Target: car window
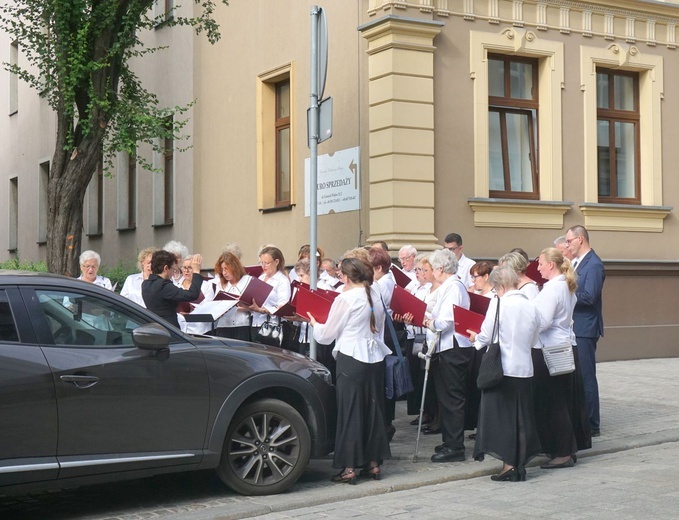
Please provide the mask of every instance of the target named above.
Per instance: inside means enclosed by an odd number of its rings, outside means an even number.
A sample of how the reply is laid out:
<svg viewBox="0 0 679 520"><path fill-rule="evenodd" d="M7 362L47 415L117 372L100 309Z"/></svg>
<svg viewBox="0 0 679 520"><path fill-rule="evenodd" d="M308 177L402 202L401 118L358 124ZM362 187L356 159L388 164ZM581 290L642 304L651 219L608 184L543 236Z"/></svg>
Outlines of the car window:
<svg viewBox="0 0 679 520"><path fill-rule="evenodd" d="M16 326L7 295L5 290L0 290L0 342L18 342L19 340Z"/></svg>
<svg viewBox="0 0 679 520"><path fill-rule="evenodd" d="M35 292L46 317L55 344L60 345L104 346L133 346L132 331L147 322L114 302L95 295L78 293L73 291L41 290L37 288Z"/></svg>

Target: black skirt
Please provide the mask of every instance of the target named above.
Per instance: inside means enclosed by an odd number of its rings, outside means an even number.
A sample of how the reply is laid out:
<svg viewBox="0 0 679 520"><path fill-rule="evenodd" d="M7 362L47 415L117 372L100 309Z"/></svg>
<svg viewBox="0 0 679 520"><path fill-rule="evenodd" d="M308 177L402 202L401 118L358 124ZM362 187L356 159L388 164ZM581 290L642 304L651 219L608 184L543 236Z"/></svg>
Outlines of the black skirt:
<svg viewBox="0 0 679 520"><path fill-rule="evenodd" d="M537 432L533 408L532 383L530 378L517 378L505 376L500 384L482 392L478 418L478 427L473 457L480 461L484 454L488 454L510 465L517 467L524 466L542 450Z"/></svg>
<svg viewBox="0 0 679 520"><path fill-rule="evenodd" d="M251 341L251 326L238 326L236 327L221 327L216 329L216 335L220 337L239 340L246 341Z"/></svg>
<svg viewBox="0 0 679 520"><path fill-rule="evenodd" d="M538 432L544 453L554 458L572 455L579 450L591 448L591 437L583 385L575 348L576 372L559 376L550 376L541 349L532 349L532 355L534 370L533 387L535 415Z"/></svg>
<svg viewBox="0 0 679 520"><path fill-rule="evenodd" d="M364 467L372 460L380 464L391 456L385 425L384 392L384 361L377 363L363 363L341 353L337 354L337 405L338 411L333 468Z"/></svg>

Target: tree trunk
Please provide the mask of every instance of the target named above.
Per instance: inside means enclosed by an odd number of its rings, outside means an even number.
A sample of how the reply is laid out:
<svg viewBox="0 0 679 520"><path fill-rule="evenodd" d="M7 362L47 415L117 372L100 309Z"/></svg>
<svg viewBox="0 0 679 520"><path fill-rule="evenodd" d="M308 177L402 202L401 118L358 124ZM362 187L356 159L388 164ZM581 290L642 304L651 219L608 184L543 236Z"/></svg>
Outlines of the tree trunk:
<svg viewBox="0 0 679 520"><path fill-rule="evenodd" d="M47 254L47 267L50 272L70 276L77 276L79 272L79 257L81 250L83 227L83 210L85 193L88 185L102 156L103 132L97 132L95 136L83 139L73 151L67 150L66 144L69 122L58 116L58 127L54 158L49 174L48 187Z"/></svg>

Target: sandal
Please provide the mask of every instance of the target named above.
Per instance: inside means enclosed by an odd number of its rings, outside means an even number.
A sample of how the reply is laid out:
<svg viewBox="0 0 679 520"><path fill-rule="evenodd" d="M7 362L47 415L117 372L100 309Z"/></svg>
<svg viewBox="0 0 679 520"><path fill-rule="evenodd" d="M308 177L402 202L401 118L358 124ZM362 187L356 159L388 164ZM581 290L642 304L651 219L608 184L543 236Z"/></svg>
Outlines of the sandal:
<svg viewBox="0 0 679 520"><path fill-rule="evenodd" d="M354 470L350 470L348 471L342 471L335 475L331 478L331 482L336 483L347 483L351 485L356 485L356 475Z"/></svg>
<svg viewBox="0 0 679 520"><path fill-rule="evenodd" d="M375 480L381 480L381 471L380 466L376 465L377 466L369 466L362 469L358 475L362 478L372 478Z"/></svg>

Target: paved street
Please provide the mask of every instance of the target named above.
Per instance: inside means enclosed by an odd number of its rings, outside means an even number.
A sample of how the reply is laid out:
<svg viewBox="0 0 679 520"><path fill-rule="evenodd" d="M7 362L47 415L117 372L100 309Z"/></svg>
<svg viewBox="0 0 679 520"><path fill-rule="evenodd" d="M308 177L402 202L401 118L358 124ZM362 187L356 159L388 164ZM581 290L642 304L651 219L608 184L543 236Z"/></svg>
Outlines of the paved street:
<svg viewBox="0 0 679 520"><path fill-rule="evenodd" d="M225 488L212 472L161 476L148 479L17 497L0 498L0 519L5 520L53 519L122 520L158 519L169 520L223 520L261 516L266 519L297 518L377 518L427 513L432 518L450 518L453 511L456 518L492 516L538 516L550 518L593 517L602 518L677 517L669 508L679 493L676 483L679 474L679 400L679 358L602 363L598 365L602 407L602 435L594 440L594 448L581 453L576 468L548 472L535 467L528 468L528 481L524 483L494 483L487 477L498 469L500 463L491 459L479 463L469 460L464 463L432 464L428 459L441 436L422 436L419 462L413 462L416 430L403 415L404 403L399 403L400 416L392 445L393 459L385 464L383 481L362 482L355 486L331 484L328 480L333 473L330 460L315 460L291 492L269 497L241 497ZM473 441L467 441L468 460L473 446Z"/></svg>

